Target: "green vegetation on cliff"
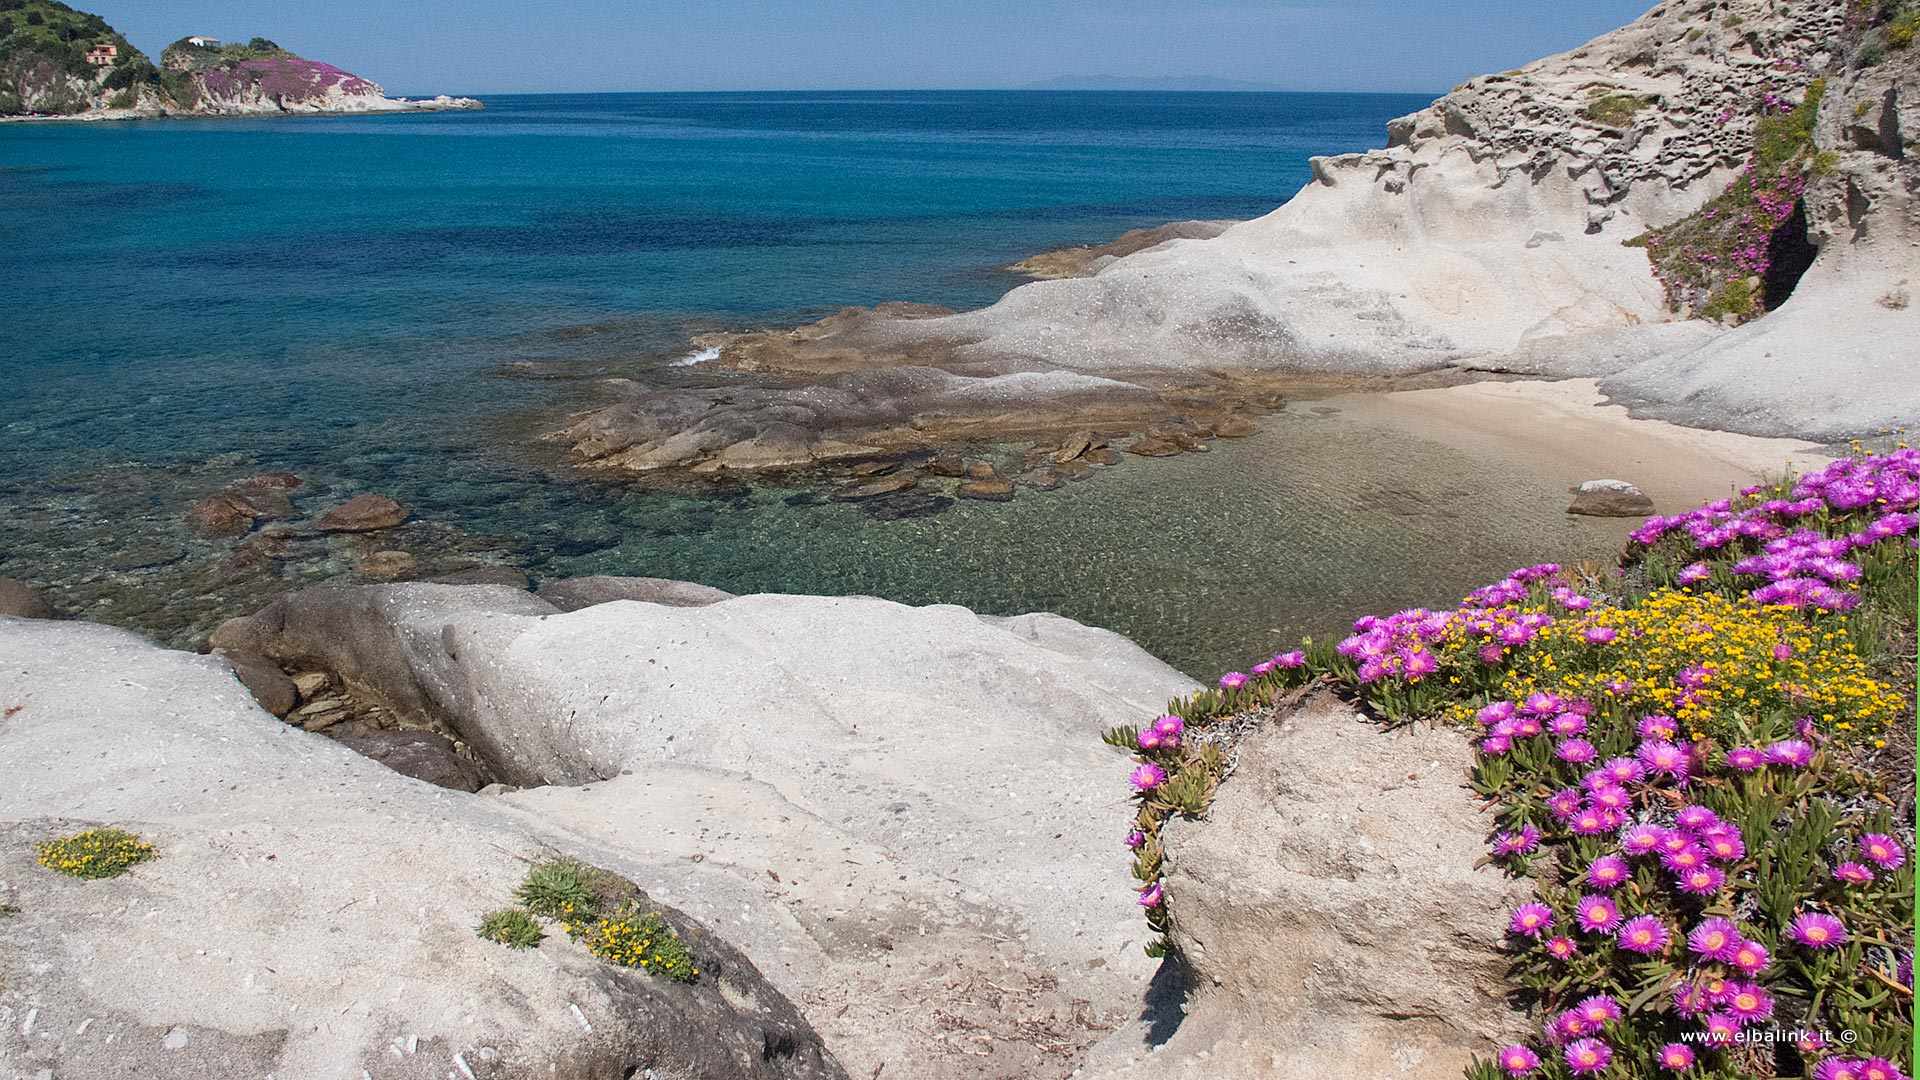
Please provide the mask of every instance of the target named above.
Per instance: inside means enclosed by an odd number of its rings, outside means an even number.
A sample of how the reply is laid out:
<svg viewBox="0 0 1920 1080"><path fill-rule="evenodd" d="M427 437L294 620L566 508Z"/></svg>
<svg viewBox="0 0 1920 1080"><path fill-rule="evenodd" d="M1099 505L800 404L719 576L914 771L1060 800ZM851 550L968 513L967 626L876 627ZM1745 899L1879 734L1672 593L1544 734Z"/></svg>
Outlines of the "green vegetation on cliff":
<svg viewBox="0 0 1920 1080"><path fill-rule="evenodd" d="M212 45L198 45L190 38L183 38L168 45L161 54L162 66L169 71L200 71L245 61L299 59L296 54L265 38L256 37L245 43L232 43Z"/></svg>
<svg viewBox="0 0 1920 1080"><path fill-rule="evenodd" d="M0 0L0 115L27 112L80 112L94 105L101 89L112 93L114 101L133 104L139 85L165 86L157 66L98 15L78 11L57 0ZM103 70L88 59L89 50L105 45L114 48L114 59Z"/></svg>

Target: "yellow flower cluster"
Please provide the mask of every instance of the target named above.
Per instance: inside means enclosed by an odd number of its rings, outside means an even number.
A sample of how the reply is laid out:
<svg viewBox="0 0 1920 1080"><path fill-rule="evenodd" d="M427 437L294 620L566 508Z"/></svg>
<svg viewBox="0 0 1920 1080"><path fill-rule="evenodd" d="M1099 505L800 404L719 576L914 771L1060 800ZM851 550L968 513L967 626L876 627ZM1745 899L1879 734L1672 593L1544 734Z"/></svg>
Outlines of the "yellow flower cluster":
<svg viewBox="0 0 1920 1080"><path fill-rule="evenodd" d="M38 861L44 867L79 878L93 880L119 876L135 865L155 857L155 848L135 835L118 829L109 828L85 831L37 845Z"/></svg>
<svg viewBox="0 0 1920 1080"><path fill-rule="evenodd" d="M678 981L692 981L699 973L683 943L657 912L643 914L629 904L612 916L580 921L562 921L568 934L598 956L620 965L639 968L650 973Z"/></svg>
<svg viewBox="0 0 1920 1080"><path fill-rule="evenodd" d="M1846 615L1811 622L1794 609L1662 588L1629 608L1598 607L1577 617L1566 615L1542 631L1529 649L1518 652L1499 692L1516 701L1536 690L1557 690L1617 704L1641 714L1664 713L1679 719L1683 734L1693 738L1736 735L1743 719L1769 714L1812 717L1826 729L1841 732L1886 727L1902 715L1906 705L1897 688L1874 680L1847 634ZM1611 627L1619 635L1609 644L1592 644L1584 635L1593 627ZM1454 710L1461 719L1472 713L1462 705Z"/></svg>

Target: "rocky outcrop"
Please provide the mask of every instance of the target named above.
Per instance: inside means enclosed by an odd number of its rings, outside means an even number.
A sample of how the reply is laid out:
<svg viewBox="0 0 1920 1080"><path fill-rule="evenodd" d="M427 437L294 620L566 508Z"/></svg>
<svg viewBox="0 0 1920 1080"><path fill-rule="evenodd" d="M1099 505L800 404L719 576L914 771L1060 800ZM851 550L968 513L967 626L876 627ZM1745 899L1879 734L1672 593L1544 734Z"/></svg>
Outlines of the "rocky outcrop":
<svg viewBox="0 0 1920 1080"><path fill-rule="evenodd" d="M1920 417L1920 258L1920 161L1914 141L1920 137L1920 45L1910 45L1871 65L1845 64L1829 75L1813 137L1814 165L1804 196L1809 236L1819 253L1783 306L1694 350L1651 358L1606 381L1607 391L1650 414L1761 435L1787 431L1826 439L1910 426ZM1875 28L1864 28L1846 39L1864 51Z"/></svg>
<svg viewBox="0 0 1920 1080"><path fill-rule="evenodd" d="M1604 517L1643 518L1653 514L1655 507L1651 499L1637 486L1624 481L1608 479L1583 482L1574 490L1574 498L1567 510L1569 514Z"/></svg>
<svg viewBox="0 0 1920 1080"><path fill-rule="evenodd" d="M1016 420L1049 413L1061 427L1100 408L1118 428L1142 423L1127 407L1128 387L1218 396L1221 380L1400 375L1450 368L1610 379L1609 392L1675 419L1766 434L1829 435L1920 421L1920 328L1907 277L1913 262L1910 50L1867 70L1847 67L1857 37L1843 6L1813 0L1664 3L1631 24L1563 54L1471 80L1425 110L1390 123L1384 149L1313 160L1313 181L1280 209L1209 238L1168 242L1100 263L1096 274L1023 285L989 308L950 315L919 306L852 309L806 328L701 338L720 367L782 376L777 388L696 392L625 389L624 400L578 423L563 436L588 461L619 468L684 467L711 461L714 412L729 426L777 430L772 447L739 452L736 468L756 468L857 452L925 396L936 419L925 436L939 440L956 387L933 374L888 381L879 376L910 370L976 381L1020 374L1109 380L1075 387L1076 402L1035 381ZM1836 72L1824 104L1814 166L1828 170L1807 195L1820 254L1793 300L1737 332L1675 312L1643 249L1625 243L1690 215L1727 188L1754 154L1757 119L1802 99L1820 73ZM865 423L817 413L816 397L843 409L883 403ZM603 446L628 430L649 446L631 460ZM1009 419L973 411L959 430L977 434Z"/></svg>
<svg viewBox="0 0 1920 1080"><path fill-rule="evenodd" d="M1236 744L1237 765L1201 822L1173 821L1165 833L1170 939L1184 964L1190 989L1185 1018L1165 1044L1148 1050L1121 1040L1101 1048L1097 1077L1320 1079L1327 1076L1457 1080L1470 1060L1528 1032L1527 1015L1508 1006L1508 960L1501 950L1510 906L1526 899L1526 890L1494 868L1472 869L1485 852L1486 821L1462 782L1473 754L1463 734L1420 727L1386 732L1329 697L1253 729Z"/></svg>
<svg viewBox="0 0 1920 1080"><path fill-rule="evenodd" d="M0 633L0 883L0 1061L4 1075L191 1077L370 1075L400 1078L603 1078L629 1076L842 1080L846 1076L790 1001L719 935L654 898L695 955L702 975L689 986L609 965L552 928L536 950L512 951L473 933L484 912L507 905L529 859L581 853L584 842L494 799L448 792L404 777L323 738L292 731L257 708L219 660L163 650L126 632L87 624L4 622ZM78 881L34 864L33 845L89 826L131 828L155 846L158 857L119 879Z"/></svg>
<svg viewBox="0 0 1920 1080"><path fill-rule="evenodd" d="M1091 276L1119 258L1156 248L1175 240L1211 239L1238 222L1233 220L1195 220L1175 222L1147 229L1130 230L1113 240L1097 245L1072 247L1035 255L1006 267L1010 271L1043 280Z"/></svg>
<svg viewBox="0 0 1920 1080"><path fill-rule="evenodd" d="M699 584L658 578L595 575L543 583L536 591L537 597L552 604L560 611L572 611L604 603L627 600L681 607L702 606L734 598L732 593Z"/></svg>
<svg viewBox="0 0 1920 1080"><path fill-rule="evenodd" d="M1065 1076L1085 1047L1137 1014L1150 969L1117 838L1126 818L1124 758L1099 743L1100 733L1190 688L1190 682L1121 637L1047 614L993 619L951 606L912 608L870 598L744 596L692 608L618 601L562 614L541 598L511 588L414 585L305 590L218 631L217 645L258 650L290 669L338 672L355 699L444 722L521 791L492 798L713 927L740 947L821 1031L833 1053L857 1076Z"/></svg>

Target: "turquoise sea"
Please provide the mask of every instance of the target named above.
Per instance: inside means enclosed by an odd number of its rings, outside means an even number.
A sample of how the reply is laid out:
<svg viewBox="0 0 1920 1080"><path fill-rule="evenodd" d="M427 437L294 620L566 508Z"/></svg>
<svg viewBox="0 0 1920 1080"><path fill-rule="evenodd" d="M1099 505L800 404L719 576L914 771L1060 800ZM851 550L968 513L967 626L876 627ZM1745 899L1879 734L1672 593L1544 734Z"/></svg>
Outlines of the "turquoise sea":
<svg viewBox="0 0 1920 1080"><path fill-rule="evenodd" d="M687 578L738 591L865 593L1000 612L1051 609L1121 630L1198 673L1383 603L1444 599L1516 564L1580 542L1558 518L1491 544L1416 516L1368 513L1368 484L1390 482L1407 453L1325 411L1290 410L1254 439L1172 462L1132 461L1067 490L893 521L789 485L659 490L576 475L540 434L597 400L605 376L660 382L726 378L675 364L696 331L796 324L849 305L903 299L971 308L1021 283L999 267L1034 253L1177 219L1254 217L1282 203L1308 179L1307 156L1380 146L1386 120L1426 105L1421 96L1204 93L911 92L493 96L485 111L402 116L0 125L0 574L43 584L70 613L147 629L180 644L288 586L349 579L369 540L309 536L208 540L187 532L180 515L197 497L253 472L294 471L293 523L356 491L385 491L410 505L418 519L389 540L422 558L422 573L503 562L542 578L600 571ZM1467 494L1505 480L1491 464L1434 459L1438 487Z"/></svg>

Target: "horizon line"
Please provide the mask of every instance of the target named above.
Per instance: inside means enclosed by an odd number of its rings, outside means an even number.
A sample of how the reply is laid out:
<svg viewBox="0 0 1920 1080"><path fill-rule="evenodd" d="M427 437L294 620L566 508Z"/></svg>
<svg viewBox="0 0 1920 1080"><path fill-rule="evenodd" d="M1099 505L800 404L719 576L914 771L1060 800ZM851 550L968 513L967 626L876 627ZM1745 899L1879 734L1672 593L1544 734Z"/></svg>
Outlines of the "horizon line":
<svg viewBox="0 0 1920 1080"><path fill-rule="evenodd" d="M559 90L448 91L388 90L389 94L399 96L442 94L450 96L482 97L707 94L743 94L842 93L846 94L909 93L1029 93L1052 94L1178 94L1368 96L1444 97L1447 91L1434 92L1409 90L1213 89L1161 88L1084 88L1033 86L1005 87L873 87L851 88L795 87L740 89Z"/></svg>

